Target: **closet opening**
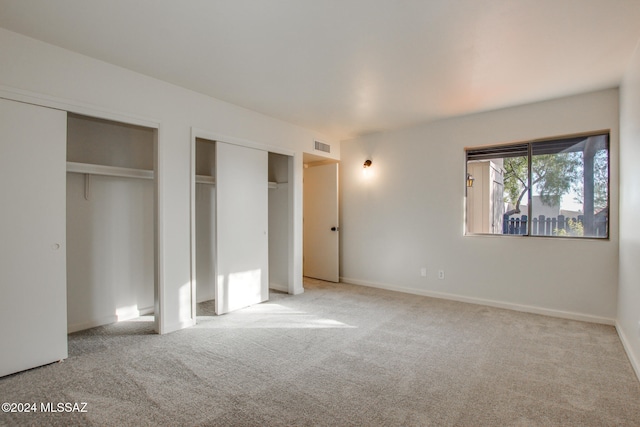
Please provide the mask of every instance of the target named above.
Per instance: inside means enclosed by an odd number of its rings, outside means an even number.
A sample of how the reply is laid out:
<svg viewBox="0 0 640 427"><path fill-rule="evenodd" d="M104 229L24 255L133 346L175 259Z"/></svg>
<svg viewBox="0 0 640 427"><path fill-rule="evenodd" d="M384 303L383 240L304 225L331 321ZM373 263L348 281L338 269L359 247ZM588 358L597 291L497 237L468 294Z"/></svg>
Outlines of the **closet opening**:
<svg viewBox="0 0 640 427"><path fill-rule="evenodd" d="M292 179L293 157L276 153L268 152L268 213L269 277L269 289L280 292L289 293L292 280L290 269L293 255L289 252L291 239L291 226L293 219L292 211L293 207L292 200L292 190L290 186Z"/></svg>
<svg viewBox="0 0 640 427"><path fill-rule="evenodd" d="M232 143L203 137L207 132L195 131L192 137L192 218L191 222L192 296L193 321L197 321L197 317L218 315L268 300L270 291L294 293L293 206L293 156L274 152L241 143Z"/></svg>
<svg viewBox="0 0 640 427"><path fill-rule="evenodd" d="M156 270L157 238L156 234L157 188L156 180L157 162L157 129L69 113L67 120L67 315L69 333L126 320L149 321L149 330L158 331L158 296Z"/></svg>
<svg viewBox="0 0 640 427"><path fill-rule="evenodd" d="M215 141L196 138L195 149L195 268L197 315L204 316L210 316L215 315L215 286L216 282L215 269L216 217L215 156Z"/></svg>

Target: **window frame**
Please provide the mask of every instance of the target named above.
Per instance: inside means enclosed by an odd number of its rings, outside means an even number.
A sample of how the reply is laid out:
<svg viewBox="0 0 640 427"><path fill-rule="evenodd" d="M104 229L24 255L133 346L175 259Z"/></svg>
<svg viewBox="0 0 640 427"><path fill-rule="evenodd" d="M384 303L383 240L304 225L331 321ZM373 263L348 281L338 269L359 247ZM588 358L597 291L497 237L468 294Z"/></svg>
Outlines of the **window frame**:
<svg viewBox="0 0 640 427"><path fill-rule="evenodd" d="M513 237L524 237L581 240L586 240L609 241L611 237L611 156L611 129L605 129L592 131L556 136L499 144L491 144L469 147L464 147L465 157L464 180L465 186L464 197L465 201L464 206L464 236L488 236ZM533 192L531 188L533 153L533 146L536 144L564 140L568 139L587 138L593 136L606 136L607 170L607 201L605 209L607 210L606 232L606 236L576 236L570 235L562 236L555 234L547 235L535 234L531 234L532 228ZM469 151L478 151L495 149L504 152L508 152L508 147L516 147L527 144L527 182L529 186L526 197L527 201L527 209L526 213L528 218L526 228L526 234L512 234L477 232L468 232L469 217L467 219L468 211L468 192L469 188L466 183L469 175Z"/></svg>

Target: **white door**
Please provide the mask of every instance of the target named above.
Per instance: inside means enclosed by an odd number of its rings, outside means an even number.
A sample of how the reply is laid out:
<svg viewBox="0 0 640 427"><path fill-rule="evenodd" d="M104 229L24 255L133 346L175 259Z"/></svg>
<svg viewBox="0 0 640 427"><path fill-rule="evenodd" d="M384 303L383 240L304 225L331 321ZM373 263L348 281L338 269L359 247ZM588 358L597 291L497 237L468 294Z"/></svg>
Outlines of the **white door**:
<svg viewBox="0 0 640 427"><path fill-rule="evenodd" d="M66 259L66 126L66 112L0 99L0 195L2 202L0 213L0 301L0 377L67 358Z"/></svg>
<svg viewBox="0 0 640 427"><path fill-rule="evenodd" d="M304 172L304 193L303 220L304 224L303 261L304 276L335 282L339 282L339 235L338 212L338 163L308 167Z"/></svg>
<svg viewBox="0 0 640 427"><path fill-rule="evenodd" d="M268 300L268 164L268 153L264 151L216 141L216 267L215 309L218 315Z"/></svg>

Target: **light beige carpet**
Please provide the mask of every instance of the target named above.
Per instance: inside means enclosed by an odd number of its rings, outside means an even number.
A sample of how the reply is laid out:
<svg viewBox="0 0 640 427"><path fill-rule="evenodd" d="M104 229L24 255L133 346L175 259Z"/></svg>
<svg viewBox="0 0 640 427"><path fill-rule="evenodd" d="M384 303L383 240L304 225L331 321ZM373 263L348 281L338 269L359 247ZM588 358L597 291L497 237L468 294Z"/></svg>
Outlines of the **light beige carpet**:
<svg viewBox="0 0 640 427"><path fill-rule="evenodd" d="M125 322L69 335L70 357L65 361L0 379L1 402L87 402L86 413L0 413L0 425L99 425L335 426L640 426L640 387L613 327L553 318L349 285L307 281L305 293L296 297L272 292L271 301L220 317L211 316L211 304L201 304L198 326L162 336L153 335L151 322Z"/></svg>

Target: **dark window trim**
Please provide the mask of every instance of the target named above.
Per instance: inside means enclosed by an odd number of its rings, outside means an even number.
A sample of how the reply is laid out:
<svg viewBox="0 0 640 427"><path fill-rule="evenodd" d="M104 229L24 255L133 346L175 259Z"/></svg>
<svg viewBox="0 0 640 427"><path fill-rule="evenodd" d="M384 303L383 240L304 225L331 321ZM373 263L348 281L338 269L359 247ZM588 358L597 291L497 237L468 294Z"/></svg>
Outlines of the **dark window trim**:
<svg viewBox="0 0 640 427"><path fill-rule="evenodd" d="M486 160L498 157L514 157L527 155L528 169L528 182L531 182L533 145L539 143L550 143L554 141L562 141L561 146L572 146L577 142L591 136L607 135L607 204L606 208L608 212L606 233L606 237L587 236L579 237L575 236L537 235L531 235L532 220L527 221L527 234L472 233L467 231L466 224L467 219L465 214L465 236L485 236L518 237L548 238L566 240L586 240L609 241L611 234L610 230L611 218L610 204L611 200L611 128L586 132L577 133L499 144L493 144L481 146L465 147L465 183L468 172L468 162L475 160ZM527 216L531 219L532 205L532 191L528 190L528 197ZM558 152L558 146L548 154ZM465 205L466 206L467 189L465 184Z"/></svg>

